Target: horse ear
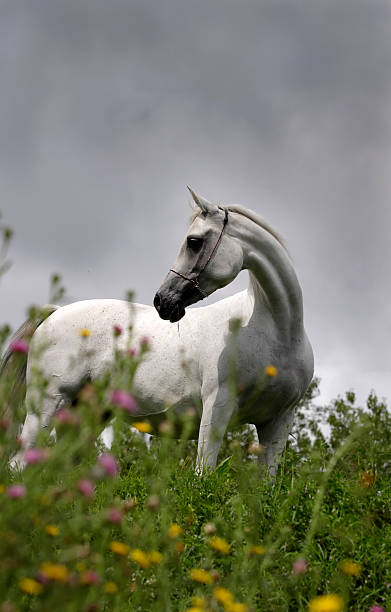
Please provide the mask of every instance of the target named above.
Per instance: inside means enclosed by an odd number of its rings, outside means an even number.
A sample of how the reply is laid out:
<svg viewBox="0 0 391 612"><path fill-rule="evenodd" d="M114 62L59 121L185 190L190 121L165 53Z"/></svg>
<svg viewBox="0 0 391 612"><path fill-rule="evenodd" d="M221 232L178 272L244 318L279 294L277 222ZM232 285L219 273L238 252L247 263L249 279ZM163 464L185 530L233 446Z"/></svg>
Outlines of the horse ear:
<svg viewBox="0 0 391 612"><path fill-rule="evenodd" d="M218 206L210 202L202 197L198 195L188 186L187 187L194 201L204 213L213 213L217 211L218 210Z"/></svg>

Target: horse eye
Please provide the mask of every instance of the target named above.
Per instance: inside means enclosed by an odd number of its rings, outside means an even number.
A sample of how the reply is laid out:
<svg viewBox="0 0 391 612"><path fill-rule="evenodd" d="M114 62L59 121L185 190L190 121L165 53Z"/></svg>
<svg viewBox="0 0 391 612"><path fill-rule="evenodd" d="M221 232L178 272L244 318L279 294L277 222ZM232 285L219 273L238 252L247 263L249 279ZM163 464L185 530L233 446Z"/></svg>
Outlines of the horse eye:
<svg viewBox="0 0 391 612"><path fill-rule="evenodd" d="M198 237L188 237L187 240L187 244L190 249L195 252L199 251L201 248L203 243L203 239Z"/></svg>

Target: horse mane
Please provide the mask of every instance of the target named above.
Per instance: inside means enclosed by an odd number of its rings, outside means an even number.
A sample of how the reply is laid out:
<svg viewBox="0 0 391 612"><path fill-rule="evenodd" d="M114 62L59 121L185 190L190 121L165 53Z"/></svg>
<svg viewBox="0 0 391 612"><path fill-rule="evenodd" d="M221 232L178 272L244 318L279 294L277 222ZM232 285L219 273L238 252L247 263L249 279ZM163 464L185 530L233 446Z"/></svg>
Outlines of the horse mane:
<svg viewBox="0 0 391 612"><path fill-rule="evenodd" d="M218 206L224 210L225 208L230 212L234 212L242 215L250 220L266 231L275 238L280 245L287 251L288 251L287 247L284 240L277 231L276 231L265 221L257 214L241 205L234 205L222 206ZM200 209L194 205L193 209L193 213L190 218L190 222L191 224L200 213Z"/></svg>

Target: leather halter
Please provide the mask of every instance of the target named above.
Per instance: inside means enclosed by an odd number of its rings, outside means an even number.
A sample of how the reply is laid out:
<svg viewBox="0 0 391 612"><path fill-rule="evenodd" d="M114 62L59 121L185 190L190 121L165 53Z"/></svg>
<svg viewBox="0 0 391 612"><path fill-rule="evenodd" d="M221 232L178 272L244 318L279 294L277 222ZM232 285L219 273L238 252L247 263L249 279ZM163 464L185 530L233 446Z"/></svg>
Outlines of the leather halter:
<svg viewBox="0 0 391 612"><path fill-rule="evenodd" d="M199 280L201 275L205 270L207 266L211 260L217 249L220 243L225 228L228 222L228 209L219 207L222 211L223 209L225 213L222 229L214 247L205 263L200 271L196 277L190 278L177 271L173 269L169 270L182 278L192 283L201 295L203 299L209 296L199 287Z"/></svg>

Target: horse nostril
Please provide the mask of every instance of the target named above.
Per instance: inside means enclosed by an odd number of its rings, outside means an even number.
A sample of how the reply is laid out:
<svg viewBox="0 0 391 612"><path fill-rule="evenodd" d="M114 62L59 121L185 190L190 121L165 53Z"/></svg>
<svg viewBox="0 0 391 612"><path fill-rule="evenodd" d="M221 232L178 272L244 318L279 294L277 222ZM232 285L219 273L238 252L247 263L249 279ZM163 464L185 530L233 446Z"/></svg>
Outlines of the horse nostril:
<svg viewBox="0 0 391 612"><path fill-rule="evenodd" d="M160 298L159 293L156 293L155 297L153 302L154 306L159 313L160 310L161 301Z"/></svg>

